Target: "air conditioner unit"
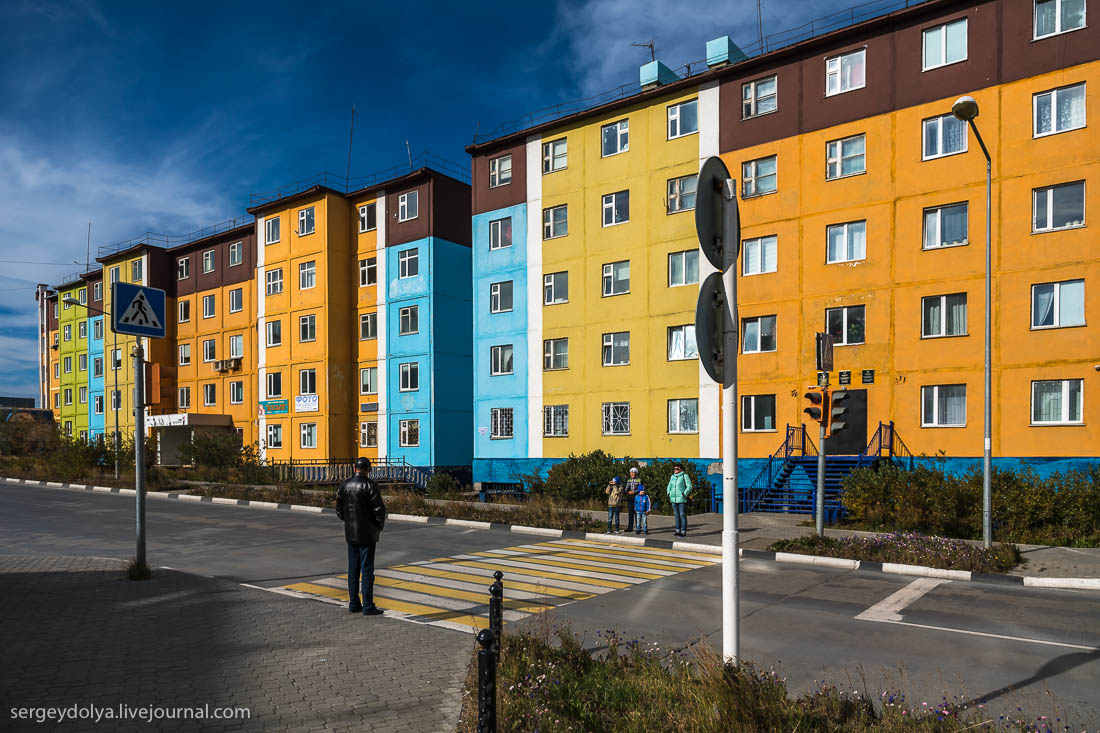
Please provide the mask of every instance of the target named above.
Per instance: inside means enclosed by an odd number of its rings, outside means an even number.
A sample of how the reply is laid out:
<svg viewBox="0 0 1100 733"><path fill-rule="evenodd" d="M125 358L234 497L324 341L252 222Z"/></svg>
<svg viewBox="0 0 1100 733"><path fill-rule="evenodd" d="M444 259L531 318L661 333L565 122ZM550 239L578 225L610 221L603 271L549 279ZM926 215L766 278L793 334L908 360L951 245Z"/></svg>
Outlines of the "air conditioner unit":
<svg viewBox="0 0 1100 733"><path fill-rule="evenodd" d="M226 372L229 368L229 364L228 360L217 360L213 362L213 370L220 372Z"/></svg>
<svg viewBox="0 0 1100 733"><path fill-rule="evenodd" d="M229 368L236 370L241 368L242 364L242 357L234 357L229 360Z"/></svg>

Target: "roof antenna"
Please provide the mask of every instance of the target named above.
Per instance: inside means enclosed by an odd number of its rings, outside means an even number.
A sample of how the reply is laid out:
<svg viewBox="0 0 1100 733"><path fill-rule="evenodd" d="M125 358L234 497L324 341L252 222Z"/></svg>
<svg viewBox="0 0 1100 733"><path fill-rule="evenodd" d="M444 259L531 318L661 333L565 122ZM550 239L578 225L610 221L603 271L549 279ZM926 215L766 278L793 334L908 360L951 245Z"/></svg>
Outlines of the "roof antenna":
<svg viewBox="0 0 1100 733"><path fill-rule="evenodd" d="M758 40L761 53L764 53L763 43L762 20L761 0L757 0L756 4L757 6L758 30Z"/></svg>
<svg viewBox="0 0 1100 733"><path fill-rule="evenodd" d="M647 42L635 43L629 44L633 47L640 47L649 48L651 55L651 61L655 61L655 44L653 39Z"/></svg>
<svg viewBox="0 0 1100 733"><path fill-rule="evenodd" d="M88 224L87 242L86 255L85 272L90 271L90 237L92 225L90 221Z"/></svg>
<svg viewBox="0 0 1100 733"><path fill-rule="evenodd" d="M347 164L345 183L345 194L347 193L350 187L350 171L352 148L352 144L354 128L354 121L356 106L354 102L353 102L351 114L351 123L349 133L349 142Z"/></svg>
<svg viewBox="0 0 1100 733"><path fill-rule="evenodd" d="M408 139L405 139L405 141L407 152L410 169L410 173L413 168L413 162L411 154L411 150Z"/></svg>

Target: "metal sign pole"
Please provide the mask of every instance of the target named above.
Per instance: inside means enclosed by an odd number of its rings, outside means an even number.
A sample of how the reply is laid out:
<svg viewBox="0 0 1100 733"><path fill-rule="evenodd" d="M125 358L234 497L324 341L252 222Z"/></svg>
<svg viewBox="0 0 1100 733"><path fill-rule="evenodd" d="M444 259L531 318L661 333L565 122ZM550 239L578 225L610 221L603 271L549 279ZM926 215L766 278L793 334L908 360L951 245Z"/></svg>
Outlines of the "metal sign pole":
<svg viewBox="0 0 1100 733"><path fill-rule="evenodd" d="M817 536L823 536L824 524L823 520L824 508L824 490L826 466L826 450L825 446L826 434L825 422L827 412L830 408L828 391L829 383L829 373L825 372L822 387L822 419L819 425L819 451L817 471L817 478L815 508L815 531Z"/></svg>
<svg viewBox="0 0 1100 733"><path fill-rule="evenodd" d="M731 362L732 378L724 387L722 408L723 520L722 544L723 572L722 592L723 600L723 655L726 662L736 664L740 662L739 605L739 537L738 528L739 494L737 476L737 363L738 345L737 271L739 241L730 242L729 232L740 230L736 218L731 222L730 211L736 212L736 198L735 181L727 179L721 188L726 212L723 230L724 259L723 284L730 315L724 330L724 357Z"/></svg>
<svg viewBox="0 0 1100 733"><path fill-rule="evenodd" d="M135 485L136 507L136 563L140 565L146 562L145 503L144 408L145 399L144 368L144 351L139 337L133 353L135 374L135 394L134 403L135 425Z"/></svg>

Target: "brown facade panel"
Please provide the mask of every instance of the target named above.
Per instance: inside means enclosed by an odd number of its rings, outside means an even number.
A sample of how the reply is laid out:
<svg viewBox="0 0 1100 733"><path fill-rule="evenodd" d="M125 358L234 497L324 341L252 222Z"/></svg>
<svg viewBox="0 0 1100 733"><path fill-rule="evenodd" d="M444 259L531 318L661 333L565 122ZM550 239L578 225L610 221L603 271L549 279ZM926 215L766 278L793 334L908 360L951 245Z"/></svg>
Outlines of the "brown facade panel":
<svg viewBox="0 0 1100 733"><path fill-rule="evenodd" d="M98 304L98 308L102 308L104 296L101 287L100 298L95 298L95 282L103 283L103 274L101 269L99 272L86 278L88 290L88 299L93 304Z"/></svg>
<svg viewBox="0 0 1100 733"><path fill-rule="evenodd" d="M894 108L894 38L892 33L869 34L802 60L802 122L803 132L831 127L855 120L887 113ZM826 59L858 51L865 50L865 86L826 97Z"/></svg>
<svg viewBox="0 0 1100 733"><path fill-rule="evenodd" d="M797 61L762 71L758 68L742 76L732 78L719 87L720 150L730 150L754 146L766 142L795 136L799 133L801 110L802 65ZM742 97L744 85L766 79L776 75L777 102L776 111L742 120Z"/></svg>
<svg viewBox="0 0 1100 733"><path fill-rule="evenodd" d="M386 229L386 246L393 246L424 238L431 234L431 188L429 178L420 176L413 182L402 187L386 191L386 210L388 218ZM400 197L415 190L417 194L417 217L400 222Z"/></svg>
<svg viewBox="0 0 1100 733"><path fill-rule="evenodd" d="M175 296L184 296L200 291L212 290L225 286L247 281L254 277L256 257L255 230L251 227L241 228L168 250ZM240 242L242 263L230 266L230 246ZM202 272L204 253L213 251L214 269L208 273ZM189 276L182 280L178 279L178 264L181 259L189 260Z"/></svg>
<svg viewBox="0 0 1100 733"><path fill-rule="evenodd" d="M1014 0L1004 0L1001 9L1003 27L1001 48L1003 81L1012 81L1090 62L1100 58L1100 24L1096 23L1095 14L1098 10L1095 2L1091 3L1092 18L1086 16L1086 24L1083 28L1034 40L1033 3Z"/></svg>
<svg viewBox="0 0 1100 733"><path fill-rule="evenodd" d="M55 307L58 307L59 298L56 293L46 299L47 315L47 330L50 332L56 332L59 328L59 320L58 316L55 312Z"/></svg>
<svg viewBox="0 0 1100 733"><path fill-rule="evenodd" d="M436 175L432 177L432 236L470 247L472 238L471 221L471 187L464 183L448 177Z"/></svg>
<svg viewBox="0 0 1100 733"><path fill-rule="evenodd" d="M480 151L474 156L472 165L474 189L473 213L478 214L520 204L526 202L526 145L522 142L509 147ZM511 167L512 173L511 184L489 188L489 161L504 155L511 155Z"/></svg>

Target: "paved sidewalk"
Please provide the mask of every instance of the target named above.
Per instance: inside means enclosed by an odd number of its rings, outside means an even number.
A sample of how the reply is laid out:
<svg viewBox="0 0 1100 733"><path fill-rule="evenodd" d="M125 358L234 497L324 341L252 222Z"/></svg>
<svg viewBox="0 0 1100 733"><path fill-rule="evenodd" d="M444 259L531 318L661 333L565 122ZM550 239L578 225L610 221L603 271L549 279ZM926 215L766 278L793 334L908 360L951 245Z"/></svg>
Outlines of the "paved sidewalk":
<svg viewBox="0 0 1100 733"><path fill-rule="evenodd" d="M225 581L159 569L150 581L134 582L125 579L123 563L111 559L0 556L0 646L5 656L0 672L0 730L266 730L299 731L332 730L392 732L453 731L457 722L461 691L474 645L469 634L385 618L366 618L329 604L309 603ZM248 708L252 717L235 721L158 720L150 723L83 720L37 724L29 720L11 720L11 708L57 706L75 706L176 708L198 706Z"/></svg>

